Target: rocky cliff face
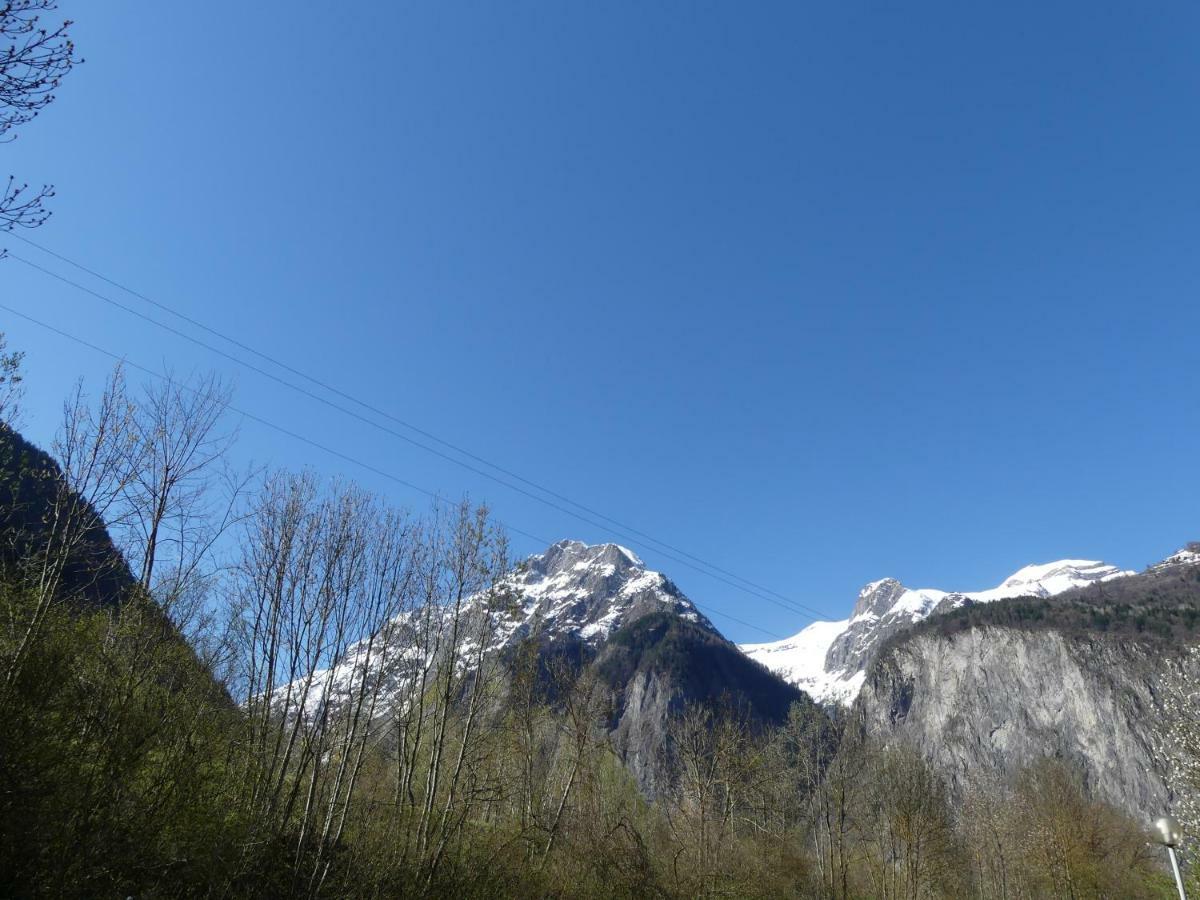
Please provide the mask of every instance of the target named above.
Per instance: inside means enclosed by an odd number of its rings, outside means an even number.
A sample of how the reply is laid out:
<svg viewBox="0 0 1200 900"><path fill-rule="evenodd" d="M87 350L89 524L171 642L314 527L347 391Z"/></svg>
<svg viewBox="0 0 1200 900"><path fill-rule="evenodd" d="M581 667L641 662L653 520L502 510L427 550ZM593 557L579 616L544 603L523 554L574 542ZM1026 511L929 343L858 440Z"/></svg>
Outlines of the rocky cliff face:
<svg viewBox="0 0 1200 900"><path fill-rule="evenodd" d="M536 639L547 651L580 659L594 668L613 693L614 703L610 732L613 744L644 791L653 796L659 788L669 720L689 703L730 704L755 723L782 723L792 703L811 703L802 692L747 658L718 630L665 575L649 570L633 552L613 544L589 546L576 541L562 541L524 562L512 577L512 587L522 599L520 611L502 636L501 652Z"/></svg>
<svg viewBox="0 0 1200 900"><path fill-rule="evenodd" d="M979 628L948 636L923 634L901 644L869 673L854 711L868 733L886 740L899 739L919 749L959 792L982 773L1007 775L1047 755L1079 763L1093 793L1141 818L1167 808L1173 798L1164 761L1153 751L1153 730L1160 714L1156 651L1126 640L1069 638L1056 631L1033 632L1008 628Z"/></svg>
<svg viewBox="0 0 1200 900"><path fill-rule="evenodd" d="M599 650L592 665L612 690L615 701L610 733L615 747L648 795L656 794L663 772L661 766L668 743L668 722L689 704L723 707L747 719L751 725L783 724L793 704L802 704L813 717L824 718L823 714L804 693L745 657L730 641L687 620L662 612L640 618L617 632Z"/></svg>
<svg viewBox="0 0 1200 900"><path fill-rule="evenodd" d="M936 614L956 609L967 603L981 604L1021 596L1046 598L1092 584L1106 582L1134 574L1101 562L1085 560L1065 560L1022 568L993 589L970 592L950 592L934 589L910 589L891 577L870 583L861 589L849 619L836 622L814 622L792 638L773 643L741 645L744 652L822 702L849 705L858 694L868 667L880 647L891 637Z"/></svg>
<svg viewBox="0 0 1200 900"><path fill-rule="evenodd" d="M1176 556L1143 574L1052 599L1049 619L1043 601L1011 600L989 609L962 610L963 625L950 616L940 625L936 619L890 641L870 668L852 714L866 732L885 741L900 740L919 749L959 792L982 775L1009 776L1040 757L1054 756L1077 764L1094 794L1141 819L1174 806L1178 789L1161 748L1165 678L1200 680L1197 659L1185 651L1196 640L1194 625L1200 606L1200 555Z"/></svg>

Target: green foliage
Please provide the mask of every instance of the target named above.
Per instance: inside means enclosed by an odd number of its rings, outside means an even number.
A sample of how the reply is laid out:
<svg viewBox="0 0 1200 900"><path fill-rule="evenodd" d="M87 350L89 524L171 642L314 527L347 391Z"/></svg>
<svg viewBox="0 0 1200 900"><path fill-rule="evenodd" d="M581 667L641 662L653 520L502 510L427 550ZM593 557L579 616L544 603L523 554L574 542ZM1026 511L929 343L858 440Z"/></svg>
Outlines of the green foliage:
<svg viewBox="0 0 1200 900"><path fill-rule="evenodd" d="M213 876L223 851L233 854L236 823L229 823L222 768L233 710L184 644L163 631L159 613L134 600L120 610L80 614L58 607L42 631L36 649L4 695L4 726L0 734L0 893L6 896L54 895L87 897L165 888L182 880L198 884ZM7 582L0 593L9 621L17 620L33 604L31 596ZM6 632L0 646L0 664L13 656L12 632Z"/></svg>

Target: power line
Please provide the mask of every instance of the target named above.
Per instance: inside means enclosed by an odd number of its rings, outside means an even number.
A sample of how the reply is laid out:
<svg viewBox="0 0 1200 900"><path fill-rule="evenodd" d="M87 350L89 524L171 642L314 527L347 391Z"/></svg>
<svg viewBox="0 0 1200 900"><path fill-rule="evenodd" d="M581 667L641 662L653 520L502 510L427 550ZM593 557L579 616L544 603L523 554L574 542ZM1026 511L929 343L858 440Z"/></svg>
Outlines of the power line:
<svg viewBox="0 0 1200 900"><path fill-rule="evenodd" d="M106 303L118 309L168 332L213 353L259 374L287 388L349 416L384 433L401 440L442 459L481 476L533 500L572 517L593 527L615 534L621 538L628 540L630 535L619 532L613 532L613 529L582 515L559 504L512 484L494 475L460 460L410 437L363 415L332 401L301 386L279 376L273 372L266 371L263 367L257 366L223 350L169 325L161 322L121 302L59 274L15 253L9 253L12 259L67 285ZM818 612L812 608L777 592L769 592L772 596L768 595L767 589L759 588L752 582L736 575L730 575L745 584L740 584L729 580L714 572L725 574L725 570L702 559L693 556L689 553L683 555L697 561L698 565L660 549L652 546L652 550L680 565L686 566L728 586L780 607L789 612L808 614L813 617L821 617L823 613ZM663 547L672 548L664 542L650 538L649 540ZM747 583L751 587L744 587ZM220 335L220 331L214 333Z"/></svg>
<svg viewBox="0 0 1200 900"><path fill-rule="evenodd" d="M321 443L248 411L229 405L228 409L235 414L251 420L261 425L379 476L430 497L437 503L449 502L436 492L424 488L385 470ZM168 380L168 376L140 364L4 304L0 302L0 308L31 323L159 380ZM775 639L780 639L777 634L728 614L700 604L689 598L693 606L709 615L715 615L759 632ZM552 542L498 520L498 524L507 530L525 537L548 547Z"/></svg>
<svg viewBox="0 0 1200 900"><path fill-rule="evenodd" d="M485 471L479 469L16 254L8 254L16 261L392 436L601 530L614 533L627 540L635 535L658 546L650 548L673 561L792 612L818 617L828 615L769 588L757 584L568 498L421 429L19 234L18 239L182 320L374 413L624 530L624 534Z"/></svg>
<svg viewBox="0 0 1200 900"><path fill-rule="evenodd" d="M333 409L337 410L382 432L405 441L425 451L592 526L628 540L628 535L613 530L580 514L437 450L343 406L224 351L169 325L160 322L130 307L15 254L9 253L11 258L166 331L246 368ZM667 559L692 569L727 585L794 613L805 613L803 605L789 599L779 600L751 588L746 587L657 548L651 548Z"/></svg>

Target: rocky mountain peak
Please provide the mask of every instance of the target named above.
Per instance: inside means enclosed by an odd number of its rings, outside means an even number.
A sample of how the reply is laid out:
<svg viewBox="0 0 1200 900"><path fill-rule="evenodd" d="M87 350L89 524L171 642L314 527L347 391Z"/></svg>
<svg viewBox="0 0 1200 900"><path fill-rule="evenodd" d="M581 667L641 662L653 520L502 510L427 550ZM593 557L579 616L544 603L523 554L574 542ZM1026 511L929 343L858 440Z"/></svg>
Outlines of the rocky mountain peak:
<svg viewBox="0 0 1200 900"><path fill-rule="evenodd" d="M645 566L641 559L632 551L613 543L590 545L574 540L563 540L552 545L543 553L530 557L524 564L529 569L551 577L566 572L582 573L605 569L610 570L612 574L629 574L632 570L645 571Z"/></svg>
<svg viewBox="0 0 1200 900"><path fill-rule="evenodd" d="M648 570L640 558L627 548L611 543L591 545L569 540L559 542L522 563L510 578L510 583L523 599L522 608L514 625L514 637L523 637L534 631L555 635L571 634L593 643L606 637L613 630L648 612L670 610L693 621L712 627L672 582L660 573Z"/></svg>
<svg viewBox="0 0 1200 900"><path fill-rule="evenodd" d="M1135 574L1099 561L1067 559L1022 567L994 588L971 592L947 591L929 588L909 589L892 577L871 582L860 590L850 618L839 622L815 622L793 637L775 643L743 645L744 652L823 702L851 703L860 690L867 668L882 643L892 635L936 613L947 611L968 602L985 603L1022 596L1052 597L1070 589ZM1169 558L1175 566L1193 559L1200 565L1200 545Z"/></svg>
<svg viewBox="0 0 1200 900"><path fill-rule="evenodd" d="M894 578L886 578L866 584L860 591L851 616L852 620L861 618L868 615L881 616L890 611L899 599L907 590L904 585Z"/></svg>

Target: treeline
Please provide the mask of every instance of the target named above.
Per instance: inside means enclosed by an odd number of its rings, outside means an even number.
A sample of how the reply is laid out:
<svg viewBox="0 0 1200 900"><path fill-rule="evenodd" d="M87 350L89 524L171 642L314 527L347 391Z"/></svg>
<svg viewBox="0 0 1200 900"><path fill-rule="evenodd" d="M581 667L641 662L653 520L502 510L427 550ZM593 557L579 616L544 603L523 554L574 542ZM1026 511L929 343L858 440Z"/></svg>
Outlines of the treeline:
<svg viewBox="0 0 1200 900"><path fill-rule="evenodd" d="M310 474L229 472L225 388L213 381L166 382L134 396L117 373L94 405L79 392L69 403L53 461L0 425L4 539L0 577L0 896L390 897L394 896L513 897L1157 897L1170 886L1140 827L1089 798L1069 766L1043 760L1010 784L981 785L958 804L924 760L907 749L869 744L849 720L835 723L799 704L781 728L763 730L729 704L678 708L662 758L663 790L643 797L608 741L614 698L611 682L570 656L545 656L534 639L510 654L493 652L512 622L517 599L502 576L511 568L503 535L484 510L465 503L414 516L353 485L324 482Z"/></svg>

